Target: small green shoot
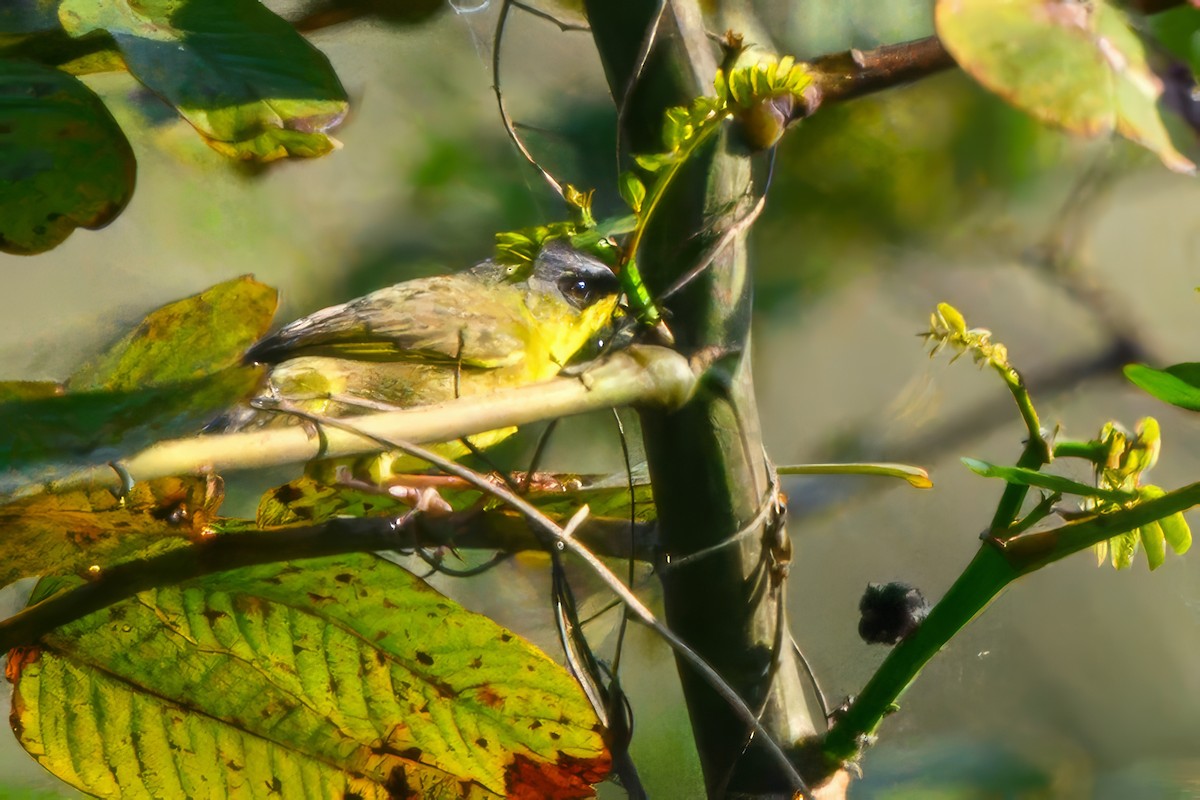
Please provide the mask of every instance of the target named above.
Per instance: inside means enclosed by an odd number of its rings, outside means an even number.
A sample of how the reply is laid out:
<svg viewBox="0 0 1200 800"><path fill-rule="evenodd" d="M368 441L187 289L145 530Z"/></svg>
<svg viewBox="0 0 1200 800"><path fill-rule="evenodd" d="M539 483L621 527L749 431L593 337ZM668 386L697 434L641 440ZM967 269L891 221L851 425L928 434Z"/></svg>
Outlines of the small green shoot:
<svg viewBox="0 0 1200 800"><path fill-rule="evenodd" d="M934 486L926 470L912 465L893 463L835 463L833 464L807 464L780 466L776 468L779 475L862 475L901 478L914 488L927 489Z"/></svg>

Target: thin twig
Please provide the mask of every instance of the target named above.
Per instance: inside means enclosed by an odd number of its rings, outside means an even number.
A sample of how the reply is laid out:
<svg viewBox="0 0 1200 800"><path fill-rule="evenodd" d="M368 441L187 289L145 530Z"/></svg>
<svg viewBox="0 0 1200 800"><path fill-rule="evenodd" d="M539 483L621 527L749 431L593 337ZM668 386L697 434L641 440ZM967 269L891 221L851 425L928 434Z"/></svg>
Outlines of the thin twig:
<svg viewBox="0 0 1200 800"><path fill-rule="evenodd" d="M564 188L533 156L517 133L511 117L507 110L500 84L501 48L509 10L515 0L502 0L493 41L492 65L493 79L493 88L502 122L509 139L528 163L534 167L560 197L564 197Z"/></svg>
<svg viewBox="0 0 1200 800"><path fill-rule="evenodd" d="M756 534L772 512L779 489L776 476L772 475L772 480L755 516L739 530L714 545L692 552L685 556L674 558L668 553L663 558L663 563L657 568L660 573L676 569L720 552L741 542L744 538Z"/></svg>
<svg viewBox="0 0 1200 800"><path fill-rule="evenodd" d="M558 426L558 419L550 421L544 430L540 434L519 493L523 494L527 493L534 475L539 467L551 437Z"/></svg>
<svg viewBox="0 0 1200 800"><path fill-rule="evenodd" d="M512 6L521 10L531 15L549 22L557 26L563 32L590 32L590 26L582 24L565 22L546 12L518 0L510 0Z"/></svg>
<svg viewBox="0 0 1200 800"><path fill-rule="evenodd" d="M761 214L765 207L767 195L763 194L751 209L724 231L715 243L698 259L696 264L664 290L656 301L656 306L680 291L703 273L735 238L747 230Z"/></svg>
<svg viewBox="0 0 1200 800"><path fill-rule="evenodd" d="M629 501L629 519L631 524L636 523L636 494L631 457L626 434L623 423L617 410L613 408L612 413L617 427L627 479L627 486ZM618 675L626 632L629 619L629 609L622 605L622 613L619 625L612 663L612 672L615 679ZM629 558L626 583L629 587L633 587L635 580L634 562Z"/></svg>

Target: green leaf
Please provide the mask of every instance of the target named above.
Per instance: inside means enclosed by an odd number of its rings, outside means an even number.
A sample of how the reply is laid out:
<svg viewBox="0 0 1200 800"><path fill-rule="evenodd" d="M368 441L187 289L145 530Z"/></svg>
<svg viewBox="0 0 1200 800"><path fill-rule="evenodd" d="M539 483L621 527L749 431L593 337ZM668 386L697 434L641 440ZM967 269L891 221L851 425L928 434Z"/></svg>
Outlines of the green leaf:
<svg viewBox="0 0 1200 800"><path fill-rule="evenodd" d="M401 515L412 507L384 491L371 491L347 485L326 485L305 476L268 491L260 499L256 515L256 524L262 528L301 523L314 523L340 516L359 517L378 515Z"/></svg>
<svg viewBox="0 0 1200 800"><path fill-rule="evenodd" d="M1166 542L1177 555L1183 555L1190 549L1192 538L1190 528L1182 512L1180 512L1159 520L1158 522L1162 529Z"/></svg>
<svg viewBox="0 0 1200 800"><path fill-rule="evenodd" d="M76 76L101 72L122 71L126 69L125 63L112 38L101 32L79 39L71 37L60 27L56 12L53 17L54 29L21 35L7 35L0 32L0 58L21 61L32 61Z"/></svg>
<svg viewBox="0 0 1200 800"><path fill-rule="evenodd" d="M368 555L350 555L239 569L148 592L64 626L43 637L39 645L10 653L7 673L13 684L12 724L22 745L46 768L75 787L104 797L335 797L386 798L585 797L610 764L594 713L574 679L543 653L485 617L464 610L391 562ZM44 597L63 582L42 581L34 597Z"/></svg>
<svg viewBox="0 0 1200 800"><path fill-rule="evenodd" d="M123 210L133 193L136 173L134 154L120 129L99 98L76 79L57 70L29 63L0 60L0 251L29 255L51 249L67 238L76 227L95 229L108 224Z"/></svg>
<svg viewBox="0 0 1200 800"><path fill-rule="evenodd" d="M1125 503L1137 498L1137 493L1117 490L1103 489L1056 475L1047 474L1024 468L999 466L975 459L963 457L962 462L972 471L984 477L999 478L1013 484L1042 488L1061 493L1100 498L1118 503Z"/></svg>
<svg viewBox="0 0 1200 800"><path fill-rule="evenodd" d="M198 294L166 305L152 312L132 331L94 360L77 371L68 382L70 391L132 391L142 388L194 380L239 364L246 349L266 333L277 308L278 296L274 289L246 275L216 285Z"/></svg>
<svg viewBox="0 0 1200 800"><path fill-rule="evenodd" d="M1112 564L1118 570L1130 568L1136 555L1140 538L1138 528L1108 540Z"/></svg>
<svg viewBox="0 0 1200 800"><path fill-rule="evenodd" d="M0 492L10 491L33 480L48 480L84 462L109 461L139 450L159 439L195 432L220 412L248 397L258 386L262 370L240 366L243 352L267 330L277 303L276 291L246 276L221 283L197 295L164 306L146 316L134 330L70 378L65 395L60 387L10 385L7 392L0 391Z"/></svg>
<svg viewBox="0 0 1200 800"><path fill-rule="evenodd" d="M58 396L65 394L65 387L62 383L51 381L0 381L0 403L16 400L26 400Z"/></svg>
<svg viewBox="0 0 1200 800"><path fill-rule="evenodd" d="M1158 522L1151 522L1139 527L1138 532L1142 547L1146 554L1150 571L1156 570L1165 561L1166 551L1166 544L1163 530Z"/></svg>
<svg viewBox="0 0 1200 800"><path fill-rule="evenodd" d="M799 100L803 99L803 93L812 83L813 77L805 63L797 64L792 56L785 56L777 60L773 56L757 63L735 68L726 75L720 74L715 86L718 98L724 98L745 109L772 98L789 95Z"/></svg>
<svg viewBox="0 0 1200 800"><path fill-rule="evenodd" d="M1084 136L1116 132L1154 152L1170 169L1192 173L1196 166L1175 148L1163 120L1163 83L1148 64L1146 48L1122 12L1103 0L1082 3L1071 0L937 0L936 25L940 39L959 65L987 88L1041 120Z"/></svg>
<svg viewBox="0 0 1200 800"><path fill-rule="evenodd" d="M1165 541L1178 556L1187 552L1191 544L1191 534L1189 526L1181 511L1156 521L1160 527ZM1153 485L1146 485L1139 488L1138 492L1142 501L1151 501L1165 496L1166 492L1161 487Z"/></svg>
<svg viewBox="0 0 1200 800"><path fill-rule="evenodd" d="M0 403L0 496L30 482L51 480L83 462L102 463L120 458L162 439L196 432L219 413L249 396L257 388L262 372L258 369L235 367L195 380L130 391L85 392Z"/></svg>
<svg viewBox="0 0 1200 800"><path fill-rule="evenodd" d="M369 490L343 485L326 485L305 476L269 491L261 497L256 517L257 524L263 528L300 523L314 523L338 517L393 516L402 514L411 509L412 504L380 490ZM627 522L630 515L630 494L626 484L573 489L560 488L535 490L527 493L526 499L555 522L564 523L585 503L590 507L589 520L611 519ZM478 506L481 513L468 522L472 530L489 529L494 541L502 540L507 528L524 528L523 517L490 495L479 507L480 492L473 487L442 486L438 496L456 512ZM657 518L650 485L638 482L634 488L634 515L637 522L650 522ZM540 476L542 484L557 482L564 486L582 482L573 476Z"/></svg>
<svg viewBox="0 0 1200 800"><path fill-rule="evenodd" d="M31 575L71 575L93 565L109 566L136 552L140 556L189 543L213 518L223 498L220 481L194 477L161 479L134 485L121 500L107 489L82 489L53 494L46 493L0 505L0 586Z"/></svg>
<svg viewBox="0 0 1200 800"><path fill-rule="evenodd" d="M63 0L59 12L63 27L76 38L104 30L114 38L132 74L172 105L218 150L236 158L269 161L284 157L321 155L337 145L326 134L343 120L348 109L346 95L326 57L284 21L255 0Z"/></svg>
<svg viewBox="0 0 1200 800"><path fill-rule="evenodd" d="M619 190L622 198L635 214L640 213L642 205L646 195L646 187L634 173L626 171L619 176Z"/></svg>
<svg viewBox="0 0 1200 800"><path fill-rule="evenodd" d="M1186 362L1168 367L1164 370L1158 370L1142 364L1127 365L1124 369L1125 376L1134 384L1154 397L1167 403L1192 411L1200 411L1200 363Z"/></svg>
<svg viewBox="0 0 1200 800"><path fill-rule="evenodd" d="M933 484L926 470L912 465L893 463L836 463L832 464L814 464L792 465L776 467L779 475L860 475L902 478L915 488L932 488Z"/></svg>
<svg viewBox="0 0 1200 800"><path fill-rule="evenodd" d="M674 163L678 160L678 154L673 152L649 155L643 154L635 154L634 159L638 166L650 173L656 172Z"/></svg>
<svg viewBox="0 0 1200 800"><path fill-rule="evenodd" d="M1185 3L1170 9L1147 16L1141 21L1157 43L1173 56L1185 62L1190 66L1193 73L1200 72L1200 48L1195 35L1200 32L1200 9L1190 4Z"/></svg>

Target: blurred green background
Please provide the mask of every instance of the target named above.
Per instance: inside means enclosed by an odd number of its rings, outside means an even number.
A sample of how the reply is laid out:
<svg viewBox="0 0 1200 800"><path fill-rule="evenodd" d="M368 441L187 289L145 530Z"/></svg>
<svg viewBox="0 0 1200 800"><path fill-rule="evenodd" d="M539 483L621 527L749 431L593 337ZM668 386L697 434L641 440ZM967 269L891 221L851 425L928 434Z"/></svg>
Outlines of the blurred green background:
<svg viewBox="0 0 1200 800"><path fill-rule="evenodd" d="M1111 417L1130 425L1150 413L1162 422L1165 444L1153 481L1169 488L1200 478L1200 420L1160 405L1125 384L1111 366L1087 367L1103 353L1145 351L1160 364L1200 359L1200 305L1195 295L1200 188L1123 142L1072 140L1037 126L953 72L823 112L788 135L779 151L767 207L752 236L756 286L755 373L767 445L778 464L864 457L911 460L929 468L937 488L923 493L857 479L787 481L795 545L789 612L796 636L835 703L861 686L885 654L856 636L858 598L869 581L904 580L936 600L976 549L1001 487L967 473L958 455L1012 462L1023 430L1000 382L965 363L927 360L917 337L937 301L954 302L971 324L991 328L1026 375L1045 423L1085 439ZM493 7L468 15L434 4L423 21L405 26L361 21L316 32L311 39L329 55L352 97L353 114L338 135L344 149L316 162L282 164L252 175L225 162L123 74L90 78L132 139L140 164L138 189L128 210L103 232L80 231L49 255L0 258L8 289L0 295L0 379L61 378L153 307L247 272L283 290L283 320L415 275L460 268L489 255L493 232L561 217L561 208L506 141L489 87ZM1019 583L929 666L866 758L851 797L1200 797L1200 578L1195 558L1173 559L1151 577L1142 562L1120 575L1082 555ZM598 189L600 211L615 211L614 113L588 36L516 13L505 46L502 88L532 147L559 178ZM635 755L653 797L699 796L702 786L669 651L650 634L634 628L626 676L636 715ZM930 2L760 2L761 19L780 47L801 57L929 35ZM543 586L544 564L526 558L472 582L441 581L443 588L555 651ZM554 439L548 467L588 473L621 469L620 449L609 417L570 421ZM55 782L7 739L0 746L0 797L59 797ZM530 437L506 448L517 461Z"/></svg>

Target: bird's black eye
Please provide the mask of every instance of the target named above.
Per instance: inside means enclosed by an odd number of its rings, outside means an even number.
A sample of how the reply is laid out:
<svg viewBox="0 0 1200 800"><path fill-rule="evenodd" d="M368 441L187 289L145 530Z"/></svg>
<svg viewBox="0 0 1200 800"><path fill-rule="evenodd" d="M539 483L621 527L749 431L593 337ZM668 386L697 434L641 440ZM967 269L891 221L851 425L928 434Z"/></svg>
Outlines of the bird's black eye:
<svg viewBox="0 0 1200 800"><path fill-rule="evenodd" d="M595 291L591 283L584 279L572 276L567 276L560 279L559 288L566 299L575 307L581 309L586 308L599 298L600 294Z"/></svg>
<svg viewBox="0 0 1200 800"><path fill-rule="evenodd" d="M575 272L563 275L558 280L558 287L565 299L578 309L584 309L619 291L619 281L616 275L606 269L598 269L585 272Z"/></svg>

